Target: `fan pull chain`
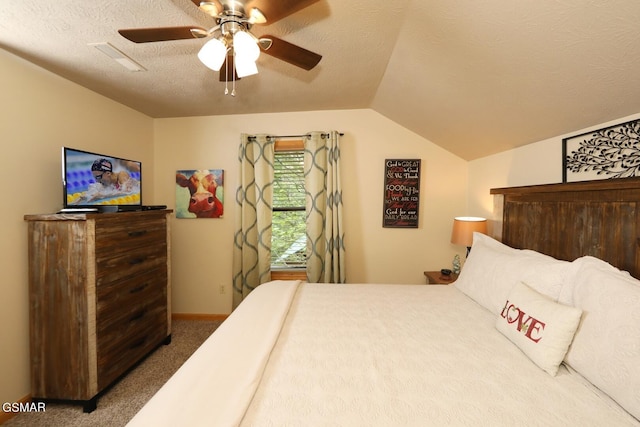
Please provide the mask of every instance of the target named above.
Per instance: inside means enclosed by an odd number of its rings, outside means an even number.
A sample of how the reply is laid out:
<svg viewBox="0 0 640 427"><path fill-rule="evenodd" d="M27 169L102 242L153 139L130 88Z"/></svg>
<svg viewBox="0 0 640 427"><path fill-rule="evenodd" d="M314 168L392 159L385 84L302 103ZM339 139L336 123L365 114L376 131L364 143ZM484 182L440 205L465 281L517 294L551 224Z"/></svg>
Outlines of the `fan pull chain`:
<svg viewBox="0 0 640 427"><path fill-rule="evenodd" d="M229 91L228 90L228 85L229 67L229 60L225 61L225 72L226 70L225 77L225 95L228 95Z"/></svg>
<svg viewBox="0 0 640 427"><path fill-rule="evenodd" d="M235 59L235 51L234 51L233 70L232 69L233 76L232 89L231 96L234 97L235 97L236 76Z"/></svg>

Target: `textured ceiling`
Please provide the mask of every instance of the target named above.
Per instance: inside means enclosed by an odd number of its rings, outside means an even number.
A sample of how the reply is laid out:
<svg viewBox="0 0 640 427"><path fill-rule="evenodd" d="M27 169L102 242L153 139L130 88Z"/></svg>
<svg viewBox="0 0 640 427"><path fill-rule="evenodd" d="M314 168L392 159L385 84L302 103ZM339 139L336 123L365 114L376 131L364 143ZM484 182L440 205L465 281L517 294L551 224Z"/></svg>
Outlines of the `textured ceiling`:
<svg viewBox="0 0 640 427"><path fill-rule="evenodd" d="M322 0L273 24L251 29L257 36L268 33L323 55L320 65L308 72L263 54L258 61L259 74L238 81L235 98L224 94L224 84L195 57L204 41L197 39L135 45L119 35L117 29L193 25L209 28L215 23L189 0L11 1L0 2L0 47L152 117L169 117L360 108L371 108L463 158L473 159L640 112L640 2L636 0L477 1L469 0ZM131 72L87 44L109 42L146 68L146 72Z"/></svg>

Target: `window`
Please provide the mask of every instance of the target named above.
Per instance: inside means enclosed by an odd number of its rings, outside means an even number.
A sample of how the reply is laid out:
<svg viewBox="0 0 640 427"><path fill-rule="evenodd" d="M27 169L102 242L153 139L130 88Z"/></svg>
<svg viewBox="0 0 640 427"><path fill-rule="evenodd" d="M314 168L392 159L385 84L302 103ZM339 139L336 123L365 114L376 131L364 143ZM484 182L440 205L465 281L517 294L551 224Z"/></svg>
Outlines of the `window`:
<svg viewBox="0 0 640 427"><path fill-rule="evenodd" d="M275 279L274 270L304 269L306 265L306 227L303 140L294 141L277 141L275 145L274 180L273 199L271 264L272 270L272 279Z"/></svg>

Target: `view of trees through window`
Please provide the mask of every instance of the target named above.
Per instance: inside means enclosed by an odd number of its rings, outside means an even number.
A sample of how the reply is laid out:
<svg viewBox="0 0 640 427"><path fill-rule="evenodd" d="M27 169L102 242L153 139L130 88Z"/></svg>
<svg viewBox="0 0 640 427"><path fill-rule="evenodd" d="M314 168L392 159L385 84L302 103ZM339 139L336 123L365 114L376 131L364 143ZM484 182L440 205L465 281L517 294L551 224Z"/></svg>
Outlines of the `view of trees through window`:
<svg viewBox="0 0 640 427"><path fill-rule="evenodd" d="M272 268L301 268L306 266L306 242L304 168L304 153L300 150L295 151L275 151L273 202L271 264Z"/></svg>

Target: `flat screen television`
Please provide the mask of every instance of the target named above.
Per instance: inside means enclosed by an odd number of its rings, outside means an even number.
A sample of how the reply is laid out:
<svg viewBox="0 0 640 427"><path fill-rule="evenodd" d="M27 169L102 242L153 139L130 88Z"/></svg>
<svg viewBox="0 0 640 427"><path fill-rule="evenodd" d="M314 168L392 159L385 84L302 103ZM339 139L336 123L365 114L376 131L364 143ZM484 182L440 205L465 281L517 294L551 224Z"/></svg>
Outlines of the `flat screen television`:
<svg viewBox="0 0 640 427"><path fill-rule="evenodd" d="M63 204L65 209L92 209L113 211L130 210L138 210L142 208L141 199L141 162L112 156L63 147L62 155Z"/></svg>

